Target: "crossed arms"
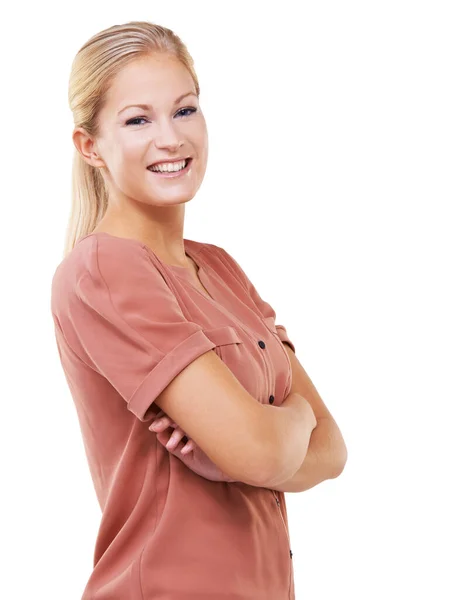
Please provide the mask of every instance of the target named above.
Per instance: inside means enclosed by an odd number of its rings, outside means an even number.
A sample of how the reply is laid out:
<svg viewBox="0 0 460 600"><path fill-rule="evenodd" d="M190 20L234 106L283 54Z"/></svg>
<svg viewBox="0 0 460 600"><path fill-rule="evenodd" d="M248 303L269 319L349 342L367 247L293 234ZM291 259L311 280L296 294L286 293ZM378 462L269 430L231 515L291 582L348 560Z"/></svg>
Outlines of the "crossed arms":
<svg viewBox="0 0 460 600"><path fill-rule="evenodd" d="M310 404L317 420L317 425L311 435L309 444L305 458L300 468L291 478L272 488L284 492L300 492L308 490L325 480L337 477L343 470L347 460L347 449L340 431L334 419L321 398L311 380L288 344L284 343L285 348L289 356L292 369L292 384L290 392L296 392L305 398Z"/></svg>

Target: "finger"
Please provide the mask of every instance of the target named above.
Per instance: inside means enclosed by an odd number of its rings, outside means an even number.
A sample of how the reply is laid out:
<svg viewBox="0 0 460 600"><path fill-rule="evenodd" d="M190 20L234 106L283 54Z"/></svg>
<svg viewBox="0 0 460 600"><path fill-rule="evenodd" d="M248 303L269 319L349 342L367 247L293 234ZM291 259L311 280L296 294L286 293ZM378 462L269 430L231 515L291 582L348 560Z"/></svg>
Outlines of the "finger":
<svg viewBox="0 0 460 600"><path fill-rule="evenodd" d="M170 417L165 413L163 411L163 415L160 417L162 424L165 423L166 423L168 427L170 427L174 428L178 427L177 423L174 422L171 417Z"/></svg>
<svg viewBox="0 0 460 600"><path fill-rule="evenodd" d="M178 427L178 424L173 421L171 417L170 417L162 410L160 410L160 411L156 417L155 416L154 422L156 422L161 419L162 424L163 422L167 423L167 426L174 428Z"/></svg>
<svg viewBox="0 0 460 600"><path fill-rule="evenodd" d="M185 433L180 427L177 427L171 436L169 440L166 445L167 450L174 450L183 437L184 437Z"/></svg>
<svg viewBox="0 0 460 600"><path fill-rule="evenodd" d="M156 436L157 440L161 443L161 445L165 447L170 438L170 432L166 431L167 432L158 432Z"/></svg>
<svg viewBox="0 0 460 600"><path fill-rule="evenodd" d="M181 450L187 441L187 437L183 437L174 450L167 449L168 453L172 454L180 459L185 461L192 454L188 453L185 455L181 453ZM162 432L156 435L157 439L162 446L166 448L166 445L169 441L170 436L170 432L169 431L165 432Z"/></svg>
<svg viewBox="0 0 460 600"><path fill-rule="evenodd" d="M171 426L171 420L168 416L164 416L159 419L155 419L151 424L149 427L149 430L157 432L162 431Z"/></svg>
<svg viewBox="0 0 460 600"><path fill-rule="evenodd" d="M155 416L153 421L161 419L162 417L166 416L166 415L163 410L160 410Z"/></svg>
<svg viewBox="0 0 460 600"><path fill-rule="evenodd" d="M195 450L196 446L196 445L193 440L189 439L187 443L184 446L181 451L182 454L187 454Z"/></svg>
<svg viewBox="0 0 460 600"><path fill-rule="evenodd" d="M156 435L157 438L165 448L167 444L170 440L172 436L172 432L169 428L164 431L157 432ZM169 451L169 446L168 449Z"/></svg>

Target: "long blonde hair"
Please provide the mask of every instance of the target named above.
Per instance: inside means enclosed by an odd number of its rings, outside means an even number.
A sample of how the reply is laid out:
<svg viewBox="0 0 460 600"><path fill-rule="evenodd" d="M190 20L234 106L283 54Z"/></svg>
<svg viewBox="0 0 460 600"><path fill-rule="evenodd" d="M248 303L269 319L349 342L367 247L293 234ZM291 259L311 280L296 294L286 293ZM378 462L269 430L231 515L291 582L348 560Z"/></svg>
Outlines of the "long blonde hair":
<svg viewBox="0 0 460 600"><path fill-rule="evenodd" d="M80 49L73 60L69 82L68 96L75 127L83 127L90 135L97 136L99 131L98 115L112 80L125 65L144 56L159 53L175 56L186 67L194 80L197 96L201 93L192 58L183 42L171 29L145 21L132 21L125 24L112 26L92 36ZM75 147L73 160L71 194L71 209L65 239L64 257L70 252L80 238L92 232L105 213L108 203L108 195L104 180L98 168L93 167L86 162Z"/></svg>

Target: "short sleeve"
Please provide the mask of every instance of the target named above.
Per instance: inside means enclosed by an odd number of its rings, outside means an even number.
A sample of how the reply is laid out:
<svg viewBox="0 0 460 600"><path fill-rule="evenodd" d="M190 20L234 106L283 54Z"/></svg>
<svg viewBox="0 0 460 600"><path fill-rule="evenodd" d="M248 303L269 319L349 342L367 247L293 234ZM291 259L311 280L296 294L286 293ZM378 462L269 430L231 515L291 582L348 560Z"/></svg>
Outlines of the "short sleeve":
<svg viewBox="0 0 460 600"><path fill-rule="evenodd" d="M226 265L232 270L234 274L241 282L248 291L251 298L261 314L264 318L273 317L278 334L282 342L287 343L295 354L295 345L288 334L285 326L281 324L276 324L276 313L274 309L267 301L262 299L256 288L240 265L233 256L221 247L215 246Z"/></svg>
<svg viewBox="0 0 460 600"><path fill-rule="evenodd" d="M174 378L179 373L196 358L215 347L214 343L205 335L201 326L186 319L173 293L153 261L147 248L141 244L130 240L100 239L92 238L90 255L80 273L70 278L71 284L66 286L56 281L53 290L54 302L65 314L56 315L65 337L75 354L110 382L127 403L127 407L140 421L146 421L154 415L152 403Z"/></svg>

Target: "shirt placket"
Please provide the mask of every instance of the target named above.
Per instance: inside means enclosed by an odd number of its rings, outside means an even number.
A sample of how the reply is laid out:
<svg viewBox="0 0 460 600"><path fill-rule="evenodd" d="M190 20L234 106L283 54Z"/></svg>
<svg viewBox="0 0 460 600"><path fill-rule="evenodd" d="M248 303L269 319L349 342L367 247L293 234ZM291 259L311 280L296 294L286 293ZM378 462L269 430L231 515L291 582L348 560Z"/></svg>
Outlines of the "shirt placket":
<svg viewBox="0 0 460 600"><path fill-rule="evenodd" d="M293 553L291 549L290 538L288 528L283 516L278 496L276 490L270 490L273 494L276 503L278 515L281 520L288 544L289 548L289 583L287 600L291 599L292 562ZM274 384L275 381L273 373L274 365L269 355L266 351L267 349L267 345L264 340L260 339L257 342L263 353L263 361L266 369L269 391L273 390L275 393ZM273 404L275 400L275 396L271 393L268 399L268 404Z"/></svg>

